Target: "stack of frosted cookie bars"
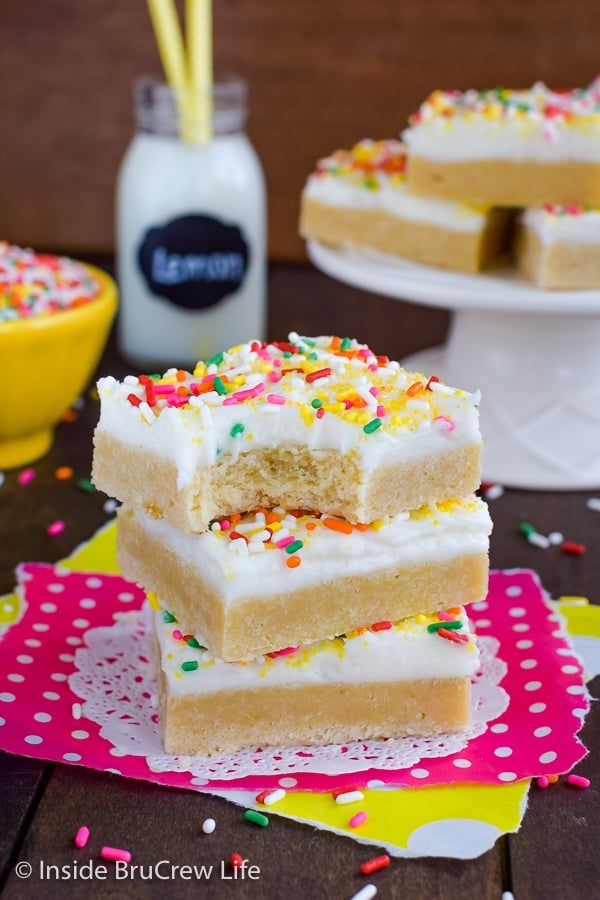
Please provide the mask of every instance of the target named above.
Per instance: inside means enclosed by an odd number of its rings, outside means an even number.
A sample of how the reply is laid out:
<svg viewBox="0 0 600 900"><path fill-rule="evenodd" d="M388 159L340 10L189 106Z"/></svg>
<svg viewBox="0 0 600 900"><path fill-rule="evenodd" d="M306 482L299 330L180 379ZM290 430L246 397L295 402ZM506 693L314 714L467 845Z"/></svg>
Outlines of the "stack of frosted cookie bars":
<svg viewBox="0 0 600 900"><path fill-rule="evenodd" d="M481 271L508 255L527 279L542 289L600 289L600 77L585 88L555 92L539 82L528 90L434 91L410 118L409 127L402 132L403 142L363 140L350 151L339 151L319 162L303 191L300 229L303 236L333 245L356 245L395 255L432 266L472 273Z"/></svg>
<svg viewBox="0 0 600 900"><path fill-rule="evenodd" d="M490 521L486 505L473 494L479 485L481 441L478 426L478 397L406 370L351 338L308 338L292 333L286 343L248 342L198 364L193 372L170 369L163 375L100 379L101 416L95 434L94 479L97 486L123 502L118 514L118 555L123 572L159 598L154 620L160 663L160 693L165 747L168 752L206 755L265 745L298 745L463 730L470 721L470 680L479 667L478 651L463 606L486 596Z"/></svg>

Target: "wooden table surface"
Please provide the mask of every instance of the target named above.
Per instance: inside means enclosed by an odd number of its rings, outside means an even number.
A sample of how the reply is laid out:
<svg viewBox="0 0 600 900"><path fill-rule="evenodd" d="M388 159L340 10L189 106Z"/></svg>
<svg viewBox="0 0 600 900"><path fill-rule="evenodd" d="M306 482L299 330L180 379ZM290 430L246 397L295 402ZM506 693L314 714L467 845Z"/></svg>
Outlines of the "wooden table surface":
<svg viewBox="0 0 600 900"><path fill-rule="evenodd" d="M378 886L378 897L414 900L501 898L502 891L511 890L517 900L576 900L598 896L600 873L598 843L600 836L600 708L594 704L581 735L591 752L577 770L592 779L591 790L577 790L561 782L545 791L532 786L528 807L520 833L499 840L493 849L477 860L399 859L369 879L357 874L360 863L376 854L378 849L274 816L266 830L244 823L241 809L218 798L127 779L74 766L48 763L0 753L0 886L3 898L173 897L250 898L349 898L370 880ZM104 495L83 493L74 482L90 474L92 433L99 406L88 394L76 423L60 424L50 455L35 464L36 478L27 488L18 485L16 471L8 472L0 492L0 594L13 590L15 565L24 560L55 561L64 557L108 520ZM494 568L534 567L551 595L584 595L600 602L600 515L585 508L590 492L533 492L508 490L490 505L495 524L490 557ZM347 288L304 266L279 266L271 270L269 338L282 338L292 329L304 334L331 333L355 335L378 351L397 358L443 340L447 324L446 313L382 298ZM130 847L138 863L149 865L166 858L175 864L215 864L237 851L261 868L259 880L164 881L39 881L39 862L62 866L74 861L73 834L82 822L113 845ZM588 547L584 557L570 557L555 548L545 551L532 546L517 532L520 521L531 521L542 534L557 530ZM113 338L101 362L98 374L124 375L131 368L119 358ZM20 860L31 861L35 873L27 880L19 879L13 867ZM61 536L50 538L44 529L58 517L68 525ZM54 470L63 464L74 468L75 478L65 483L55 479ZM210 815L218 824L211 838L201 834L201 823ZM598 698L598 678L589 687Z"/></svg>

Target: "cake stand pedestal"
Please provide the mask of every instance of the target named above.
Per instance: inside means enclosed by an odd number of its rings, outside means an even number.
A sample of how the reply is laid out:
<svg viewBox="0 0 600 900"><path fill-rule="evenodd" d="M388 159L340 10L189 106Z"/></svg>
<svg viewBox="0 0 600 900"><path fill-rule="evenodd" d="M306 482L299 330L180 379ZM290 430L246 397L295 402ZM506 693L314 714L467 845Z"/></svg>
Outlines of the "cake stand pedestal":
<svg viewBox="0 0 600 900"><path fill-rule="evenodd" d="M313 263L325 273L351 285L395 298L453 310L449 335L444 346L419 352L401 361L407 368L436 375L449 384L469 390L482 389L481 426L484 442L483 479L519 488L558 490L600 488L600 291L542 291L527 284L512 271L475 275L466 275L429 268L373 252L350 249L333 249L309 240L308 253Z"/></svg>

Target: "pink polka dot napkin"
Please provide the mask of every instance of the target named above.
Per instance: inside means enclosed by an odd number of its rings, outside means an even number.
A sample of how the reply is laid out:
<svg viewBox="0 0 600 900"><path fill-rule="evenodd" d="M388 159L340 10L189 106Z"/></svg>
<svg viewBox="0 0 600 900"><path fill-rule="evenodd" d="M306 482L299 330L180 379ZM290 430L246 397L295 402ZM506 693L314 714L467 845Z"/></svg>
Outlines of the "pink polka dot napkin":
<svg viewBox="0 0 600 900"><path fill-rule="evenodd" d="M82 715L80 700L67 683L75 668L74 652L85 642L87 630L110 625L122 614L141 607L145 597L139 588L117 575L75 572L43 564L29 563L18 570L24 613L0 640L0 747L13 753L81 765L165 784L200 790L240 789L253 791L273 788L283 782L288 789L323 791L348 783L348 777L301 772L292 778L259 775L229 780L213 780L199 785L188 772L152 772L144 757L125 754L100 735L100 726ZM505 713L457 754L422 760L419 764L396 770L369 769L352 775L352 783L361 786L414 786L460 782L502 784L534 776L567 773L587 752L577 735L589 705L582 668L552 606L546 602L537 576L529 570L492 572L487 600L472 605L469 611L478 635L492 635L501 642L498 654L509 666L502 683L511 700ZM115 710L119 710L119 698L114 696Z"/></svg>

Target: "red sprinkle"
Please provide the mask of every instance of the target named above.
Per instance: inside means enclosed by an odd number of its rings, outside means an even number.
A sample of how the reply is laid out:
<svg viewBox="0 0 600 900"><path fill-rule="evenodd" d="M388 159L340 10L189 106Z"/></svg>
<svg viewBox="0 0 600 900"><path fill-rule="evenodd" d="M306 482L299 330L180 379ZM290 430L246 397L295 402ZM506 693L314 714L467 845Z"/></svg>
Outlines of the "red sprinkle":
<svg viewBox="0 0 600 900"><path fill-rule="evenodd" d="M372 858L363 863L360 867L360 872L363 874L370 874L386 867L390 864L390 857L386 853L377 857Z"/></svg>
<svg viewBox="0 0 600 900"><path fill-rule="evenodd" d="M234 530L230 532L229 536L231 540L242 538L246 543L248 543L248 539L242 534Z"/></svg>
<svg viewBox="0 0 600 900"><path fill-rule="evenodd" d="M463 644L468 643L470 639L467 635L460 634L455 631L443 628L439 628L436 632L438 636L451 641L458 644Z"/></svg>
<svg viewBox="0 0 600 900"><path fill-rule="evenodd" d="M585 545L577 543L564 541L561 545L561 550L565 553L571 555L582 555L585 553L586 549Z"/></svg>
<svg viewBox="0 0 600 900"><path fill-rule="evenodd" d="M127 398L131 405L135 407L139 407L142 401L135 394L131 393L129 394L128 394Z"/></svg>
<svg viewBox="0 0 600 900"><path fill-rule="evenodd" d="M256 802L259 803L263 804L265 799L272 792L269 788L269 790L265 790L259 793L256 797Z"/></svg>
<svg viewBox="0 0 600 900"><path fill-rule="evenodd" d="M440 379L436 376L432 375L428 380L426 385L426 389L431 391L433 389L429 386L433 383L439 383Z"/></svg>
<svg viewBox="0 0 600 900"><path fill-rule="evenodd" d="M318 419L322 419L325 413L324 407L323 409L322 407L317 409L316 416Z"/></svg>
<svg viewBox="0 0 600 900"><path fill-rule="evenodd" d="M332 790L332 795L334 799L338 796L342 794L354 791L360 790L360 788L354 785L346 785Z"/></svg>
<svg viewBox="0 0 600 900"><path fill-rule="evenodd" d="M323 377L327 377L332 374L331 368L328 367L318 370L306 375L306 382L311 383L318 379Z"/></svg>
<svg viewBox="0 0 600 900"><path fill-rule="evenodd" d="M389 630L393 627L393 623L390 621L385 621L385 620L373 624L371 627L371 631L380 631Z"/></svg>

